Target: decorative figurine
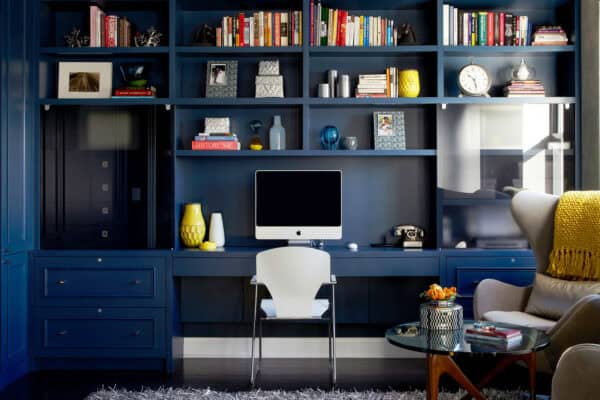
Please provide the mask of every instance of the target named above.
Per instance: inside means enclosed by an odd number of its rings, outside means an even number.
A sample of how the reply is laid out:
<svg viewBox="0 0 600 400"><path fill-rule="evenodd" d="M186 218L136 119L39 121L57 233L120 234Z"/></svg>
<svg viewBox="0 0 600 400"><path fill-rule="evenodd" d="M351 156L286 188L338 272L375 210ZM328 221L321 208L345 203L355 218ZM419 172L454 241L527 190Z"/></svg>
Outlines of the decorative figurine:
<svg viewBox="0 0 600 400"><path fill-rule="evenodd" d="M416 35L411 25L409 24L402 24L398 33L398 45L409 45L416 44L417 40L416 39Z"/></svg>
<svg viewBox="0 0 600 400"><path fill-rule="evenodd" d="M250 150L257 150L257 151L261 150L265 147L264 146L261 139L259 135L259 131L263 126L263 125L262 121L258 120L252 120L249 124L250 129L253 133L250 143L250 147L249 145Z"/></svg>
<svg viewBox="0 0 600 400"><path fill-rule="evenodd" d="M525 59L521 59L521 62L519 66L514 68L512 75L513 80L523 81L530 80L534 79L535 75L535 70L533 67L526 63Z"/></svg>
<svg viewBox="0 0 600 400"><path fill-rule="evenodd" d="M216 37L215 28L211 27L205 24L195 30L193 36L193 44L197 46L216 46Z"/></svg>
<svg viewBox="0 0 600 400"><path fill-rule="evenodd" d="M126 87L137 88L142 88L146 87L148 83L147 77L147 73L148 67L144 64L130 63L126 63L119 66L123 79L126 83Z"/></svg>
<svg viewBox="0 0 600 400"><path fill-rule="evenodd" d="M85 47L89 46L89 36L81 35L81 30L77 27L73 27L71 32L64 37L69 48L78 48Z"/></svg>
<svg viewBox="0 0 600 400"><path fill-rule="evenodd" d="M157 47L160 43L161 37L164 35L158 31L154 26L152 26L146 30L147 34L143 34L139 32L135 32L134 41L135 47Z"/></svg>

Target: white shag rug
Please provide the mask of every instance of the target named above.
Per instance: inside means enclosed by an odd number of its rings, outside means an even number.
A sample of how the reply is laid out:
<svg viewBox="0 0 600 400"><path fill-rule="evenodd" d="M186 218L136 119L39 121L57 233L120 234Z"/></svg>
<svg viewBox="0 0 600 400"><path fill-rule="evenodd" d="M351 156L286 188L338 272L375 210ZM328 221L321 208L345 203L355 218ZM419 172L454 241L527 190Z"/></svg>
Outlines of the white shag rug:
<svg viewBox="0 0 600 400"><path fill-rule="evenodd" d="M425 400L426 396L424 391L406 391L402 392L392 391L327 391L315 389L307 389L294 391L274 390L259 390L235 392L225 392L208 389L192 389L163 388L156 390L131 391L118 389L102 389L87 396L85 400ZM488 400L520 400L528 397L522 391L504 391L484 388L483 393ZM459 399L466 393L462 391L458 393L441 392L439 396L439 400Z"/></svg>

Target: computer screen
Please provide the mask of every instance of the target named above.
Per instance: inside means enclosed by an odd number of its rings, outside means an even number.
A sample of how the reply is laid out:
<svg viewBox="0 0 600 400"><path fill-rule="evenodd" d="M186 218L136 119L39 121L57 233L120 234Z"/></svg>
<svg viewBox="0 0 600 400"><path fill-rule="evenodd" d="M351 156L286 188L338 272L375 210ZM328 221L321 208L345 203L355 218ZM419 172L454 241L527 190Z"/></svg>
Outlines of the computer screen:
<svg viewBox="0 0 600 400"><path fill-rule="evenodd" d="M338 170L302 170L274 171L260 170L255 173L255 205L256 239L341 239L342 233L342 172Z"/></svg>

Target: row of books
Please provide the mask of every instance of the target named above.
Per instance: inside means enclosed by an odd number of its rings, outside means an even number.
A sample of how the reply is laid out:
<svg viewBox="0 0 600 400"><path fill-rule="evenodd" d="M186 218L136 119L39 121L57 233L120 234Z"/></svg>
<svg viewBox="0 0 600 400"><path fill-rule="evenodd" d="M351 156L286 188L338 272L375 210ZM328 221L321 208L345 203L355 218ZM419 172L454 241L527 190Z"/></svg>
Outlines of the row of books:
<svg viewBox="0 0 600 400"><path fill-rule="evenodd" d="M209 151L223 151L240 150L241 146L237 136L235 133L198 133L192 142L192 150Z"/></svg>
<svg viewBox="0 0 600 400"><path fill-rule="evenodd" d="M447 4L443 4L443 45L448 46L522 46L531 45L532 31L532 25L529 20L528 16L521 16L503 12L481 11L462 10Z"/></svg>
<svg viewBox="0 0 600 400"><path fill-rule="evenodd" d="M216 47L268 47L291 46L298 46L302 45L302 11L279 12L265 11L258 11L251 13L240 12L237 16L226 16L222 18L221 26L216 28Z"/></svg>
<svg viewBox="0 0 600 400"><path fill-rule="evenodd" d="M358 82L355 92L355 97L360 98L398 98L398 75L399 71L397 67L388 67L385 74L365 74L359 75Z"/></svg>
<svg viewBox="0 0 600 400"><path fill-rule="evenodd" d="M99 7L92 4L89 8L90 34L90 47L130 47L132 40L132 24L124 17L120 17L116 15L106 15L104 11Z"/></svg>
<svg viewBox="0 0 600 400"><path fill-rule="evenodd" d="M396 46L398 35L394 20L378 16L351 16L347 10L334 9L323 7L320 1L314 2L310 2L310 46L357 46L361 47L380 46Z"/></svg>
<svg viewBox="0 0 600 400"><path fill-rule="evenodd" d="M525 81L512 80L505 86L504 91L504 95L507 97L545 97L545 89L540 80L523 80Z"/></svg>

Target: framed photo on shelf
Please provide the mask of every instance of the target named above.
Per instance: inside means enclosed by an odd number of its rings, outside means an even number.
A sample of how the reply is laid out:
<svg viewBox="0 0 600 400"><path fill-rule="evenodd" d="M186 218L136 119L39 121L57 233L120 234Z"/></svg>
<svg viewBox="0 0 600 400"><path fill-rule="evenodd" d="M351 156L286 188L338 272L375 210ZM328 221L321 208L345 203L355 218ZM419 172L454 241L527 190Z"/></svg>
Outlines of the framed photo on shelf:
<svg viewBox="0 0 600 400"><path fill-rule="evenodd" d="M233 98L237 97L237 73L238 63L235 59L228 61L207 61L207 67L206 90L206 98Z"/></svg>
<svg viewBox="0 0 600 400"><path fill-rule="evenodd" d="M58 98L78 98L87 99L110 98L112 90L112 73L113 67L111 62L58 62Z"/></svg>
<svg viewBox="0 0 600 400"><path fill-rule="evenodd" d="M379 111L373 113L374 135L374 150L406 150L404 112Z"/></svg>

